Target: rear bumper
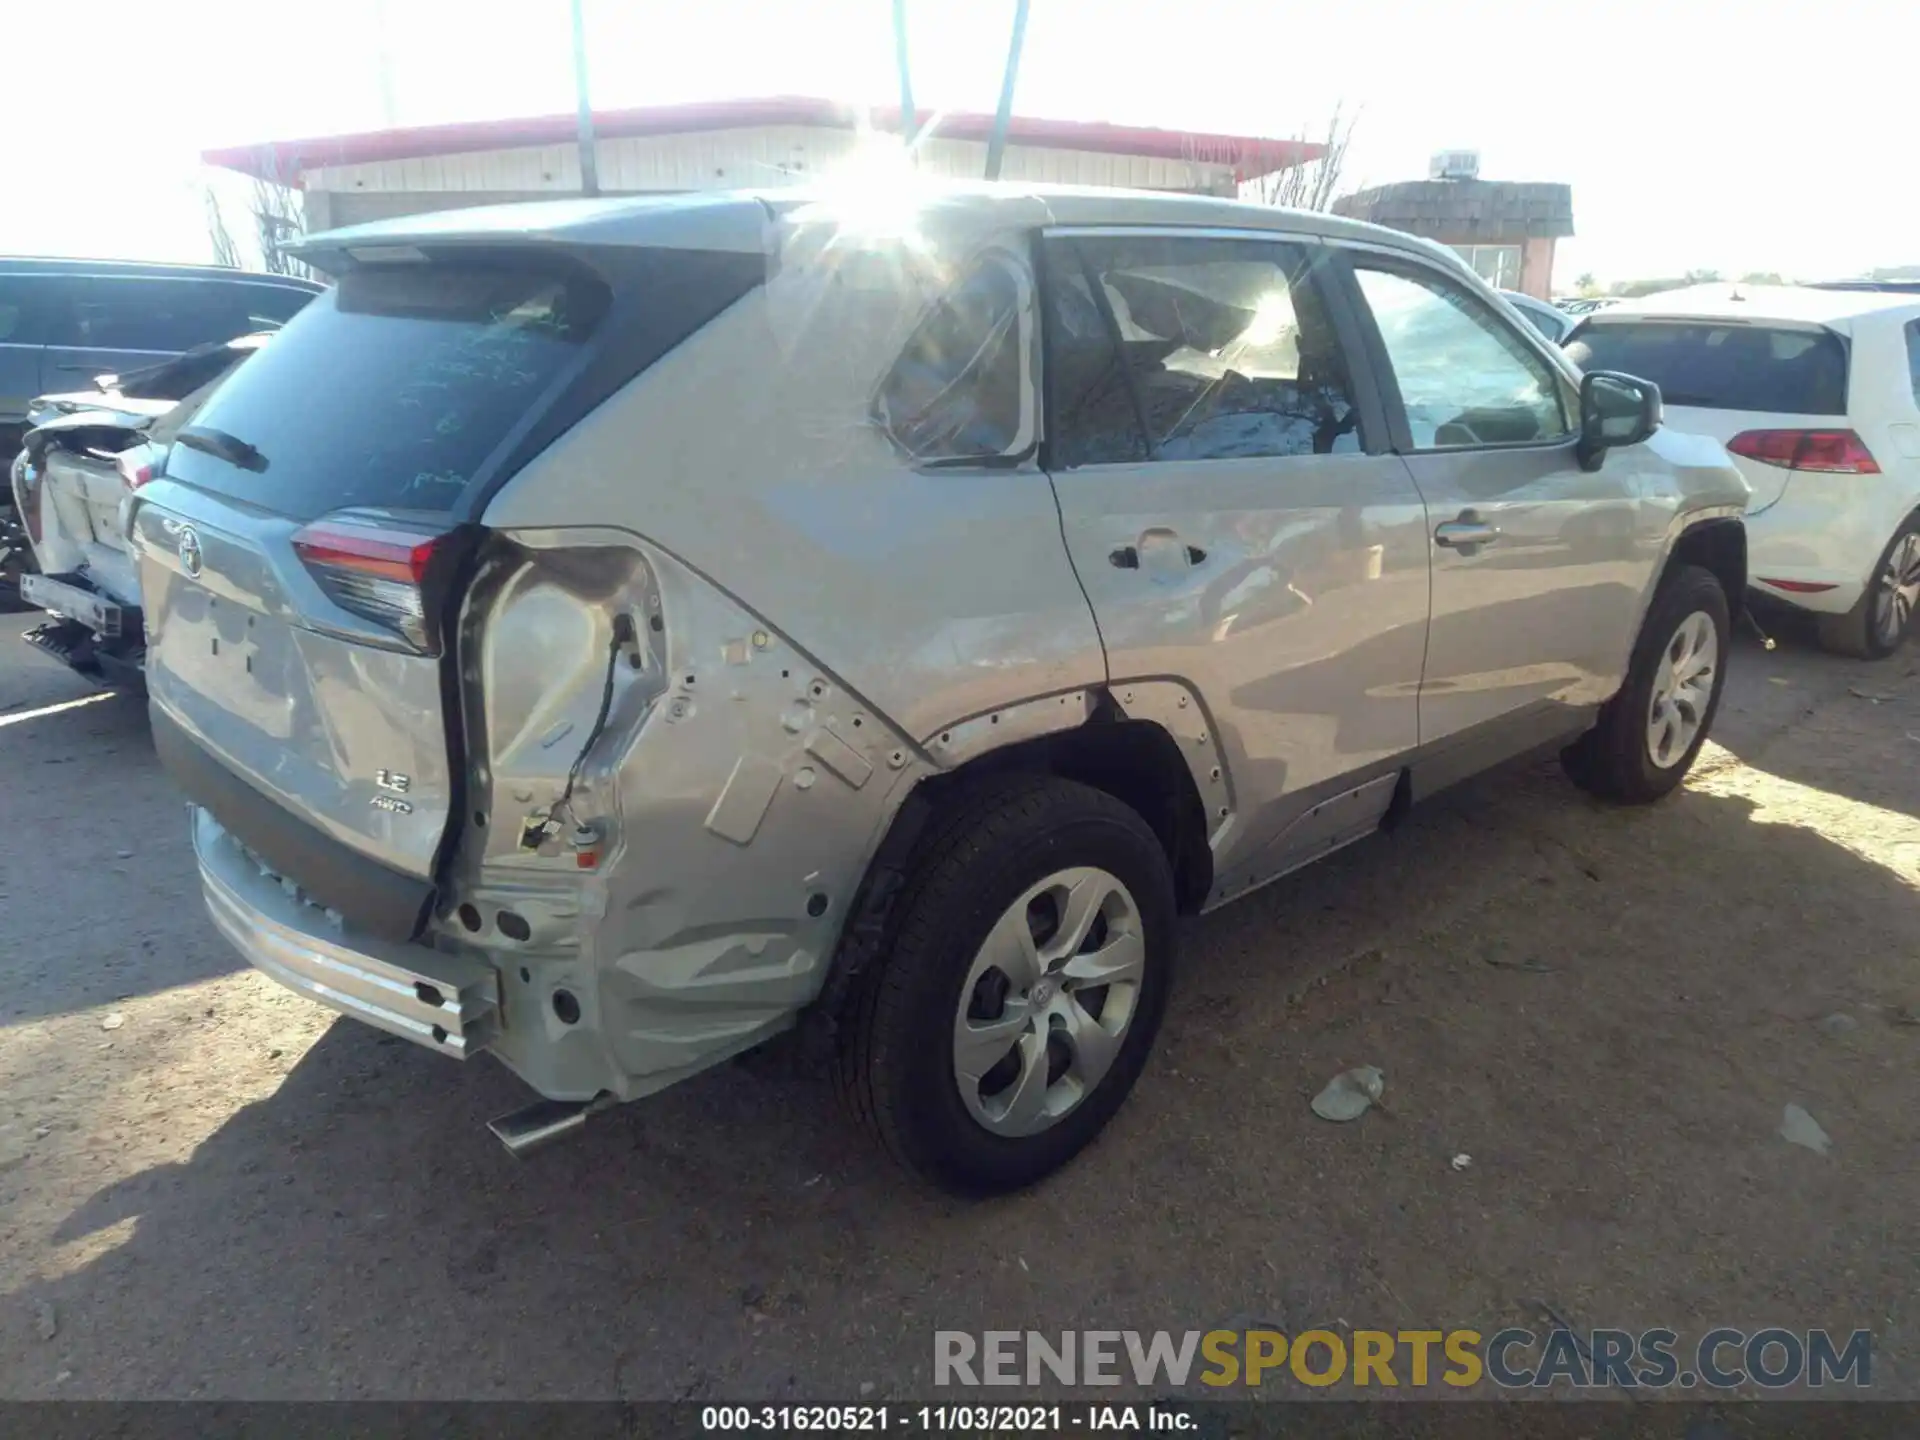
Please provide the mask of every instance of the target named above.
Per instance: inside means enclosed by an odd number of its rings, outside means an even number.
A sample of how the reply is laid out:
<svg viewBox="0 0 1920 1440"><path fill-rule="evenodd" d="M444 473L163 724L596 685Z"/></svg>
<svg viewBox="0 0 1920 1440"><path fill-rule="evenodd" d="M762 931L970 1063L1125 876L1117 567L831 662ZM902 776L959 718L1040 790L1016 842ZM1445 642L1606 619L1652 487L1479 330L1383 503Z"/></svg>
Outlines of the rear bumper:
<svg viewBox="0 0 1920 1440"><path fill-rule="evenodd" d="M218 819L219 824L280 875L294 877L306 893L341 915L353 930L392 944L406 944L420 932L435 893L431 882L395 871L330 838L234 774L210 754L157 700L149 705L150 728L157 753L169 775L190 801Z"/></svg>
<svg viewBox="0 0 1920 1440"><path fill-rule="evenodd" d="M1794 472L1779 502L1746 517L1750 584L1759 592L1796 607L1817 613L1843 614L1859 601L1892 535L1911 508L1913 500L1875 477ZM1785 588L1768 582L1787 581Z"/></svg>
<svg viewBox="0 0 1920 1440"><path fill-rule="evenodd" d="M486 962L414 945L394 945L348 932L335 916L307 899L296 885L277 876L245 850L205 809L191 808L194 845L207 906L218 928L250 963L286 987L339 1012L460 1059L486 1048L499 1032L501 1006L499 973Z"/></svg>
<svg viewBox="0 0 1920 1440"><path fill-rule="evenodd" d="M143 634L142 612L139 608L120 604L74 575L50 576L38 573L21 576L20 591L24 600L51 613L78 621L107 641L131 637L137 641Z"/></svg>

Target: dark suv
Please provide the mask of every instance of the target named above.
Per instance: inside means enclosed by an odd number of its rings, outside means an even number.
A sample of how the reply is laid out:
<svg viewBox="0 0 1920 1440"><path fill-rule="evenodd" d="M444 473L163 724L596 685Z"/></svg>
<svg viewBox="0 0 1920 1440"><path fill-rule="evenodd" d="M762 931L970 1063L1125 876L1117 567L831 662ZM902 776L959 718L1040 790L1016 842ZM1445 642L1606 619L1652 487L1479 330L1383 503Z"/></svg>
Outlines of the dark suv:
<svg viewBox="0 0 1920 1440"><path fill-rule="evenodd" d="M0 258L0 458L10 459L18 444L31 399L44 393L81 390L97 374L138 369L204 344L280 327L323 288L307 280L220 268L109 261Z"/></svg>

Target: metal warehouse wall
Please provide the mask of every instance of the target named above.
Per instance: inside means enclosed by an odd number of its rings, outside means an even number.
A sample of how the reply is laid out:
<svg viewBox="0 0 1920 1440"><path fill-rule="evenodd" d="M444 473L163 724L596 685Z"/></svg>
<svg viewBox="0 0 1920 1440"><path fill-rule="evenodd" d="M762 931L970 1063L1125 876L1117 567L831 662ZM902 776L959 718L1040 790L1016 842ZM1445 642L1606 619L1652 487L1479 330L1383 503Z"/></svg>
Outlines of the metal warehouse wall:
<svg viewBox="0 0 1920 1440"><path fill-rule="evenodd" d="M854 131L797 126L752 128L683 135L605 139L596 147L600 184L607 191L702 190L803 183L847 158L858 143ZM490 199L577 193L580 183L577 151L572 144L438 156L314 169L308 174L306 190L337 197L482 192ZM1003 177L1009 180L1234 194L1230 167L1200 162L1011 145L1004 156ZM976 178L983 174L986 148L983 142L934 139L921 147L921 168L932 174ZM353 206L332 205L329 223L345 223L349 209L359 218L373 218ZM452 203L480 203L476 196Z"/></svg>

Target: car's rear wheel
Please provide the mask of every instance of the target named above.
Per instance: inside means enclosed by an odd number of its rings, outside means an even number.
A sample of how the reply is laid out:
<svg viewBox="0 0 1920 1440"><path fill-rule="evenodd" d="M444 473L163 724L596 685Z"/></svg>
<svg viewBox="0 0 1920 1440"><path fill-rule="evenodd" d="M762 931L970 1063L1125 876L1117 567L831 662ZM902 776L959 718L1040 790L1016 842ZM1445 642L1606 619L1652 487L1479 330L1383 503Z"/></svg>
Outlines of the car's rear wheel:
<svg viewBox="0 0 1920 1440"><path fill-rule="evenodd" d="M892 1154L916 1175L954 1194L1004 1193L1034 1183L1066 1163L1096 1135L1124 1101L1143 1067L1165 1008L1175 945L1175 903L1171 871L1159 841L1135 811L1100 791L1056 778L1016 776L969 796L938 821L922 846L894 906L889 948L854 994L838 1069L842 1093Z"/></svg>
<svg viewBox="0 0 1920 1440"><path fill-rule="evenodd" d="M7 504L0 504L0 612L20 612L35 608L20 595L20 583L23 576L36 573L38 569L29 540L14 508Z"/></svg>
<svg viewBox="0 0 1920 1440"><path fill-rule="evenodd" d="M1600 797L1626 803L1647 803L1668 794L1681 783L1707 737L1721 697L1731 637L1729 605L1720 581L1703 567L1681 566L1664 579L1651 605L1621 690L1604 706L1596 726L1562 754L1566 769L1577 784Z"/></svg>
<svg viewBox="0 0 1920 1440"><path fill-rule="evenodd" d="M1909 517L1883 553L1864 593L1851 610L1841 615L1819 617L1818 632L1822 647L1840 654L1871 660L1885 659L1897 651L1914 630L1916 614L1920 614L1920 515Z"/></svg>

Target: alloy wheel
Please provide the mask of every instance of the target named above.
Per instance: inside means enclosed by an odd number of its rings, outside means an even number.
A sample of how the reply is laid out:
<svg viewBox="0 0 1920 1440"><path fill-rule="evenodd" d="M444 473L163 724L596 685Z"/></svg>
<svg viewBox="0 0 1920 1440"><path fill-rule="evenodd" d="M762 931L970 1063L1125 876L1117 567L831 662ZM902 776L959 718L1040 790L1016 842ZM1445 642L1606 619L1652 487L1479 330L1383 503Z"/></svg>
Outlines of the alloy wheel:
<svg viewBox="0 0 1920 1440"><path fill-rule="evenodd" d="M1647 726L1648 753L1658 768L1669 769L1686 756L1702 729L1714 690L1718 658L1719 640L1712 618L1703 611L1695 611L1682 620L1665 648L1653 683Z"/></svg>
<svg viewBox="0 0 1920 1440"><path fill-rule="evenodd" d="M1891 649L1897 646L1906 633L1920 599L1920 530L1903 536L1894 546L1874 585L1872 617L1876 638L1883 647Z"/></svg>
<svg viewBox="0 0 1920 1440"><path fill-rule="evenodd" d="M1016 899L996 922L976 956L961 990L953 1031L953 1075L969 1114L988 1131L1012 1138L1036 1134L1058 1123L1090 1096L1115 1062L1137 1006L1147 958L1139 907L1124 883L1103 869L1078 866L1051 874Z"/></svg>

